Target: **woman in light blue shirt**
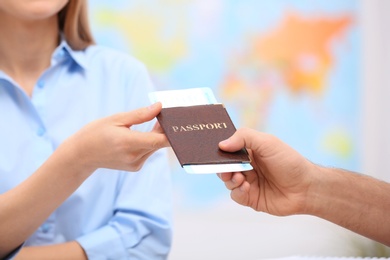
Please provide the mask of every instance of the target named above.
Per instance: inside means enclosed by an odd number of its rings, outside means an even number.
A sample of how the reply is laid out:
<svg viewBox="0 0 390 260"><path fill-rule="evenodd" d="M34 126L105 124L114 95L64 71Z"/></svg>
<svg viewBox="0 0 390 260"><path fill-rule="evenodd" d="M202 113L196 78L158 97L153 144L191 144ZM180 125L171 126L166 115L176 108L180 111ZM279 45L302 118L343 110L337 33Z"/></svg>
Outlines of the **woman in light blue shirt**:
<svg viewBox="0 0 390 260"><path fill-rule="evenodd" d="M1 0L0 5L0 179L0 193L4 193L19 185L38 169L65 140L87 124L100 118L146 106L148 102L147 95L153 88L145 68L139 61L122 53L94 45L87 22L85 0ZM167 158L164 149L151 154L146 152L145 157L150 156L138 173L110 170L108 165L98 169L60 206L56 209L25 243L16 258L26 256L38 259L126 259L166 259L171 245L171 220L172 216L171 183ZM150 131L154 122L131 126L132 134ZM119 136L112 135L105 137L120 143ZM147 151L150 147L145 144L145 149L138 154ZM124 142L122 148L132 146ZM135 147L143 147L139 142ZM90 154L80 155L87 158ZM131 160L138 160L135 155Z"/></svg>
<svg viewBox="0 0 390 260"><path fill-rule="evenodd" d="M11 258L18 253L19 247L60 204L73 192L98 168L109 168L133 171L139 169L150 155L158 149L169 145L168 141L161 128L157 123L153 131L144 133L129 131L128 127L151 120L161 111L161 102L146 108L142 108L132 111L115 115L95 121L84 127L75 134L63 142L37 171L16 187L0 195L0 260L8 254L7 259ZM80 248L79 253L84 254ZM26 255L29 260L31 255ZM118 136L112 139L111 136Z"/></svg>

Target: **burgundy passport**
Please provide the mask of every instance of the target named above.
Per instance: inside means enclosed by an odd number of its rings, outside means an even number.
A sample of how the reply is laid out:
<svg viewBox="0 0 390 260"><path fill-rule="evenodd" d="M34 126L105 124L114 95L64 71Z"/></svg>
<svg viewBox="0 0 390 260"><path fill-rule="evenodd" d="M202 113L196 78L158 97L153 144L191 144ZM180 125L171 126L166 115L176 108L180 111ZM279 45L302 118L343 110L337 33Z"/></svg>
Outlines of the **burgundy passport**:
<svg viewBox="0 0 390 260"><path fill-rule="evenodd" d="M228 138L233 135L236 129L232 121L225 108L222 104L209 104L207 105L202 105L182 107L177 107L163 108L157 118L164 131L181 166L190 165L225 164L245 163L249 163L250 161L247 151L244 149L233 153L221 151L218 146L219 142Z"/></svg>

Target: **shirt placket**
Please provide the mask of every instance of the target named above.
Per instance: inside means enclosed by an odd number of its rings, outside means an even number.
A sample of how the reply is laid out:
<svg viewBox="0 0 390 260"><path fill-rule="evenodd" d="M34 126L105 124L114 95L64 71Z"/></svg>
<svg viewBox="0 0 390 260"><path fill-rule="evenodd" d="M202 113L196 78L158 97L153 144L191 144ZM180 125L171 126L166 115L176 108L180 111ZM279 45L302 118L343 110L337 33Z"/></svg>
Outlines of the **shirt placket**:
<svg viewBox="0 0 390 260"><path fill-rule="evenodd" d="M31 98L31 102L35 110L35 114L36 119L35 124L35 133L37 141L35 148L35 156L39 158L36 162L37 162L36 168L41 166L50 156L54 150L49 134L48 130L45 124L45 118L47 118L47 114L49 111L47 104L48 93L47 88L49 87L48 74L49 73L45 73L42 77L39 78L36 84ZM33 236L34 242L35 245L46 244L53 240L55 236L55 231L56 213L54 212L37 230Z"/></svg>

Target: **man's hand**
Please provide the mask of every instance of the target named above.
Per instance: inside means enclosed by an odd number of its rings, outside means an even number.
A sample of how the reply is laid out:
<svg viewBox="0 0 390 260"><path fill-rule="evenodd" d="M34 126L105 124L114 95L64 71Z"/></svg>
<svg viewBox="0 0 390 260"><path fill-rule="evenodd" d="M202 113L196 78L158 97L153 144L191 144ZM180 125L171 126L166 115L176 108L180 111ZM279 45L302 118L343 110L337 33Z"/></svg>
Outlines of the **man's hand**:
<svg viewBox="0 0 390 260"><path fill-rule="evenodd" d="M244 128L238 130L232 137L220 143L220 148L226 151L233 152L246 147L250 155L252 162L253 170L244 172L226 173L217 174L231 192L232 199L241 205L248 206L258 211L266 212L275 215L281 216L301 213L304 211L306 194L310 186L309 169L316 166L308 161L296 151L272 135L261 133L251 129Z"/></svg>

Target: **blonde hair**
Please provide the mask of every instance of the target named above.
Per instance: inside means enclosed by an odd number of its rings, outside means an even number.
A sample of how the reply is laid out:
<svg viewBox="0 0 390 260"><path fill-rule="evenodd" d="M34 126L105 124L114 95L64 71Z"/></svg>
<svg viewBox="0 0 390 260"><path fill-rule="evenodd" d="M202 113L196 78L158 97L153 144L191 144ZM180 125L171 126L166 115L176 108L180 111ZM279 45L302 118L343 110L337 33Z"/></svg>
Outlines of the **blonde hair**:
<svg viewBox="0 0 390 260"><path fill-rule="evenodd" d="M60 11L58 15L59 19L59 30L63 33L66 40L73 50L82 50L91 45L95 43L90 28L88 19L87 6L87 0L69 0L66 6Z"/></svg>

